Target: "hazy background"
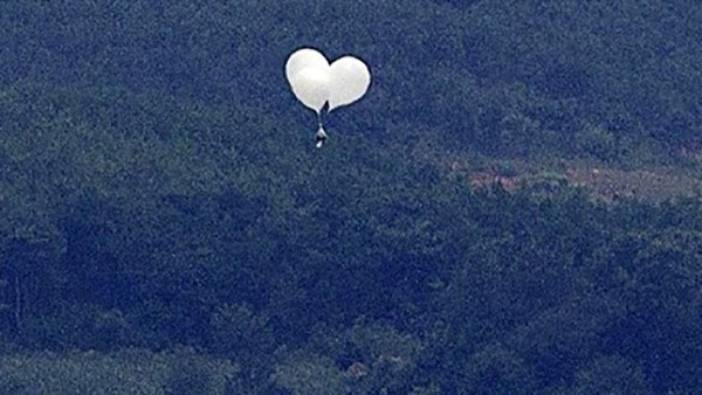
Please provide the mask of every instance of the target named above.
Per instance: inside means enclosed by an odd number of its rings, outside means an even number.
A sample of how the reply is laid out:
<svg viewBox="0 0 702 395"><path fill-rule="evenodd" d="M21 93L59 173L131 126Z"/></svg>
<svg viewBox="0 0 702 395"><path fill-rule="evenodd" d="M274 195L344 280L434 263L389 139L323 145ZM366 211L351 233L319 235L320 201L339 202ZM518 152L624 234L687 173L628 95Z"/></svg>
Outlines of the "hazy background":
<svg viewBox="0 0 702 395"><path fill-rule="evenodd" d="M702 216L699 195L702 153L702 7L695 1L546 2L532 1L73 1L4 1L0 3L0 393L296 394L583 393L692 393L700 387L702 346ZM369 64L373 80L366 97L334 112L325 120L330 139L322 150L314 149L315 116L295 99L283 75L287 55L302 46L314 46L332 59L351 53Z"/></svg>

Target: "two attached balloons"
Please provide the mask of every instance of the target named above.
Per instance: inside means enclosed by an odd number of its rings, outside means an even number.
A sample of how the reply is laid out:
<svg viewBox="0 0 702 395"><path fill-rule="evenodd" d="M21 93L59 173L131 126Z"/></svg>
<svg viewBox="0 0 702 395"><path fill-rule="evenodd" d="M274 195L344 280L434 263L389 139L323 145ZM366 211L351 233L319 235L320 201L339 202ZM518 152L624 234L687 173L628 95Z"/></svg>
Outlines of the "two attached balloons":
<svg viewBox="0 0 702 395"><path fill-rule="evenodd" d="M366 92L370 84L370 71L364 62L353 56L344 56L330 64L324 56L319 51L309 48L302 48L290 55L286 64L286 76L295 96L306 106L319 113L327 102L329 103L329 112L335 108L353 103L362 97Z"/></svg>

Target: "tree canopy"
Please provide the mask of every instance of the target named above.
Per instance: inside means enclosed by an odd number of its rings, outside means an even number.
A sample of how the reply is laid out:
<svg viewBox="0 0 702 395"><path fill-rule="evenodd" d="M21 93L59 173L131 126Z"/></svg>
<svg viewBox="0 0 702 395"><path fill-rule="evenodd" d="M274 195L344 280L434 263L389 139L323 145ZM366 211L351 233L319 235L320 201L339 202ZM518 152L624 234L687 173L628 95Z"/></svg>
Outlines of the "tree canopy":
<svg viewBox="0 0 702 395"><path fill-rule="evenodd" d="M0 2L0 392L56 393L106 388L151 393L414 393L690 393L701 386L702 345L701 294L702 202L695 194L656 203L631 197L601 201L576 184L547 174L511 188L509 168L482 189L469 184L478 166L452 172L449 158L462 158L471 164L516 158L545 166L560 160L580 159L608 165L636 167L662 163L699 175L698 163L681 153L700 149L702 8L694 1L623 1L613 5L566 0L545 3L538 1L148 1L109 1ZM308 45L320 47L334 59L348 53L362 54L375 78L364 100L330 114L326 127L334 136L323 150L313 149L314 115L296 102L285 81L284 62L293 49Z"/></svg>

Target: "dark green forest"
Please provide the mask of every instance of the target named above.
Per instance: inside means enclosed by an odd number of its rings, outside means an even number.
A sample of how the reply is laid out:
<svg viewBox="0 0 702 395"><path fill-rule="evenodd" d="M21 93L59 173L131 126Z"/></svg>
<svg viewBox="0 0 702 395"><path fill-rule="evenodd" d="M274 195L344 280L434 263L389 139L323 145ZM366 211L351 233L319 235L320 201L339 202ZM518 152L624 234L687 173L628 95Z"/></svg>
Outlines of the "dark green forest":
<svg viewBox="0 0 702 395"><path fill-rule="evenodd" d="M564 169L577 163L606 171L668 171L696 182L702 178L702 7L693 0L535 1L152 0L12 0L0 2L0 394L691 394L702 389L702 196L695 187L665 188L657 200L634 192L600 197L586 184L570 180ZM369 64L373 80L366 98L327 116L328 145L314 149L315 116L292 95L283 72L286 56L301 46L317 47L333 59L352 52ZM479 185L470 181L487 170L498 174ZM528 172L516 186L501 181Z"/></svg>

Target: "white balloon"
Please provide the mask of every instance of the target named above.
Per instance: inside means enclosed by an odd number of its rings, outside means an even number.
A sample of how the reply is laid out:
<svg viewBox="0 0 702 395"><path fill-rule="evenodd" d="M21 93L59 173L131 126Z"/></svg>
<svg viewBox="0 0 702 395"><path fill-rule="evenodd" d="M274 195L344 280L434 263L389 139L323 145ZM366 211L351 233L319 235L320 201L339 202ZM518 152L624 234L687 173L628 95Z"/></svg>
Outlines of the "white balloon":
<svg viewBox="0 0 702 395"><path fill-rule="evenodd" d="M329 100L330 86L330 79L329 68L309 67L304 67L290 78L290 84L294 94L303 104L319 113L324 105Z"/></svg>
<svg viewBox="0 0 702 395"><path fill-rule="evenodd" d="M296 51L290 55L286 63L285 70L287 79L291 83L292 80L298 72L307 67L327 68L329 67L329 63L322 53L312 48L303 48Z"/></svg>
<svg viewBox="0 0 702 395"><path fill-rule="evenodd" d="M361 98L368 90L371 79L369 70L365 63L359 59L352 56L346 56L334 61L331 65L322 53L312 48L302 48L292 53L288 58L285 68L286 76L295 96L306 106L320 113L325 104L329 103L328 112L338 107L350 104Z"/></svg>
<svg viewBox="0 0 702 395"><path fill-rule="evenodd" d="M363 96L367 91L369 87L371 79L369 70L365 63L359 59L352 56L345 56L333 62L330 67L331 82L330 80L329 112L335 108L355 102Z"/></svg>

